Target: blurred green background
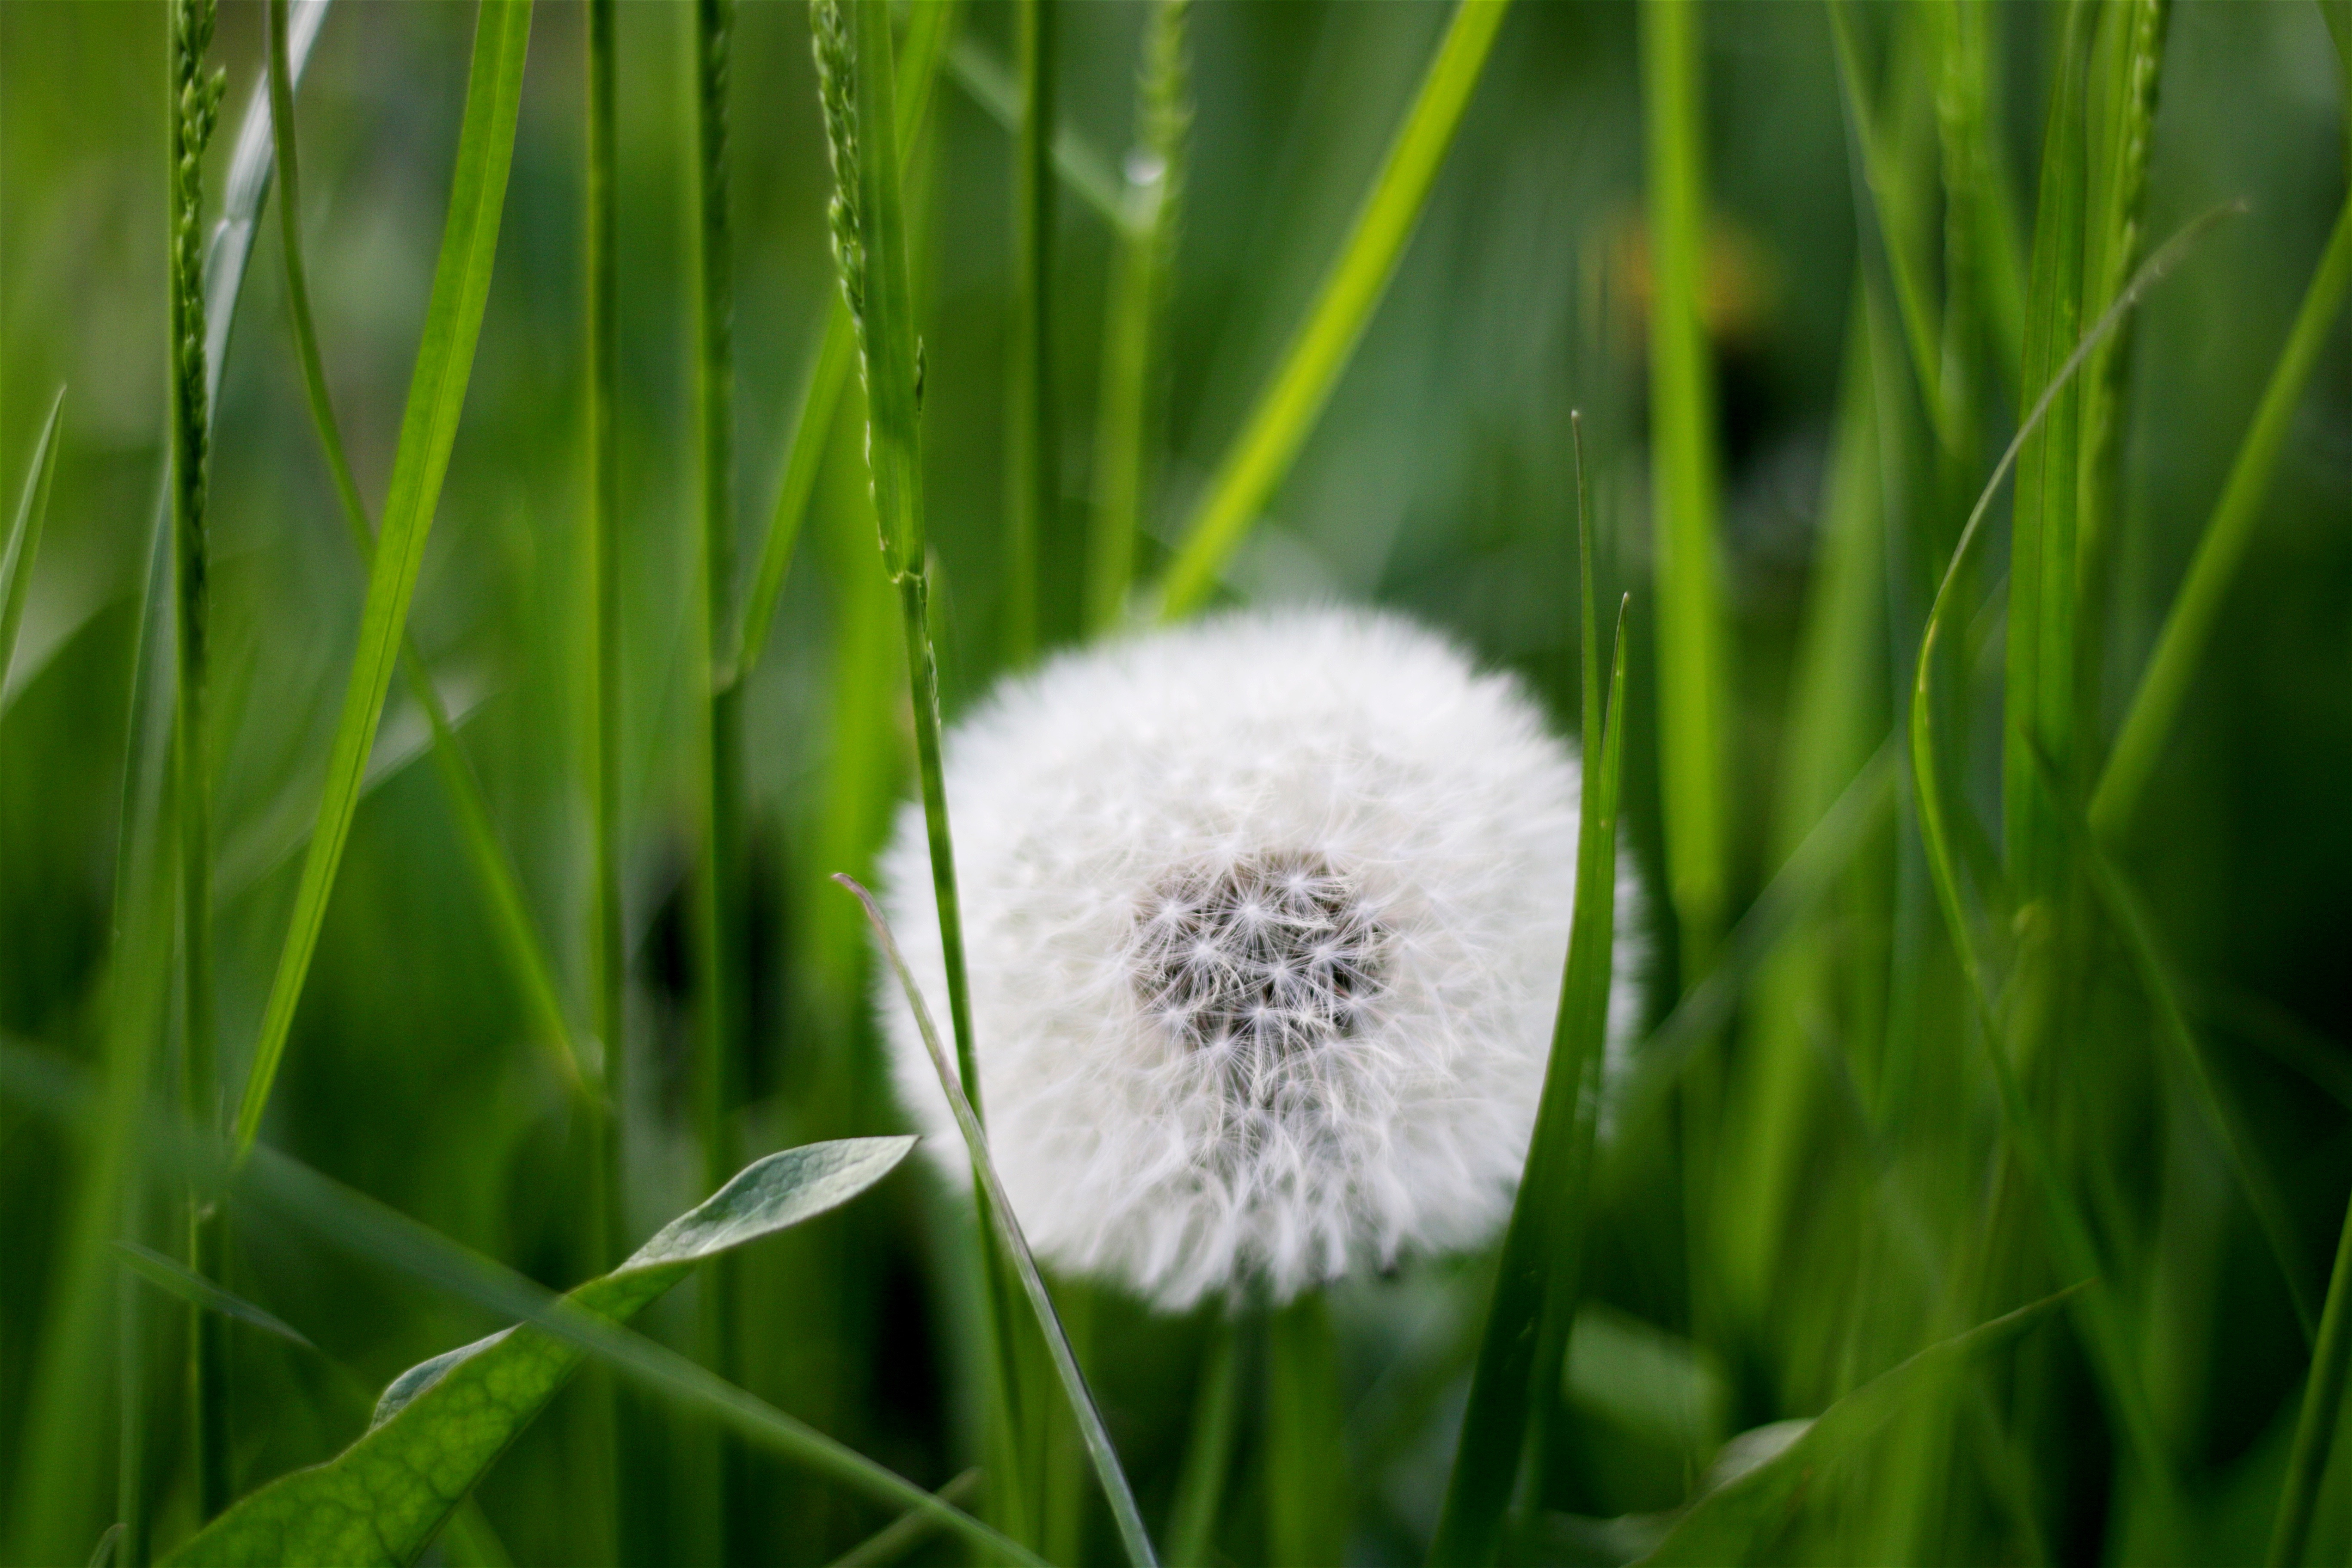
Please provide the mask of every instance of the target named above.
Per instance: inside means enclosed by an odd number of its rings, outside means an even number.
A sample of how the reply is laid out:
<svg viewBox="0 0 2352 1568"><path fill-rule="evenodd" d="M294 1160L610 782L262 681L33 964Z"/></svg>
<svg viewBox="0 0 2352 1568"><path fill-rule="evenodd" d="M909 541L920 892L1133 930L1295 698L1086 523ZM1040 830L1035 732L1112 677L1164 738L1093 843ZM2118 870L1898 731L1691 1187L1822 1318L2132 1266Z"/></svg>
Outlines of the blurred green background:
<svg viewBox="0 0 2352 1568"><path fill-rule="evenodd" d="M1571 411L1582 409L1607 583L1633 594L1627 838L1653 888L1664 887L1654 700L1644 312L1648 292L1635 13L1624 5L1525 0L1513 9L1386 300L1226 584L1241 601L1328 596L1404 608L1524 674L1573 728L1576 626ZM1922 1050L1932 1062L1900 1114L1855 1120L1827 1066L1801 1103L1750 1094L1757 1017L1711 1034L1660 1116L1625 1123L1605 1147L1586 1298L1543 1503L1559 1528L1529 1550L1582 1561L1580 1520L1672 1508L1733 1433L1818 1409L1927 1339L2057 1286L1972 1277L1961 1236L2013 1201L1948 952L1921 960ZM95 1061L105 1003L108 922L134 625L165 429L162 6L92 0L0 3L0 486L12 502L50 395L68 387L47 536L0 715L0 1029L16 1041ZM2127 850L2217 1071L2285 1196L2315 1294L2352 1185L2352 336L2339 319L2293 423L2255 536ZM2191 1532L2160 1544L2119 1476L2127 1468L2081 1352L2032 1341L1994 1394L2009 1436L1899 1426L1792 1558L2242 1560L2265 1538L2305 1363L2278 1268L2135 1000L2068 1045L2057 1135L2132 1305L2130 1326ZM547 4L534 20L520 134L482 345L411 623L583 1016L588 994L583 224L583 11ZM305 994L265 1140L554 1286L585 1275L579 1131L518 998L397 685ZM1823 9L1817 4L1706 6L1706 315L1717 378L1736 913L1786 850L1792 669L1819 578L1820 522L1856 293L1868 269L1859 178ZM2222 225L2139 313L2132 338L2101 723L2113 727L2264 385L2347 179L2345 81L2322 12L2307 4L2176 0L2150 161L2146 232L2159 238L2220 201L2251 209ZM623 740L633 1101L626 1109L629 1230L645 1234L699 1197L689 1081L693 639L698 636L687 198L689 10L619 7ZM761 667L749 677L749 1152L890 1128L856 907L825 882L865 872L912 783L896 612L876 554L854 406L835 435ZM1149 526L1172 539L1311 298L1446 21L1438 4L1200 4L1191 21L1196 107ZM290 350L274 216L257 237L215 425L213 494L221 1032L234 1077L255 1032L322 774L365 584L338 521ZM378 504L426 296L463 93L472 8L432 3L337 5L299 91L305 234L324 356L362 493ZM877 1194L752 1252L742 1269L748 1387L928 1486L978 1451L969 1240L913 1166ZM950 718L992 680L998 640L1011 141L952 73L942 73L918 285L927 355L926 463ZM739 519L755 556L833 287L823 214L829 184L803 6L744 2L737 12L732 214L738 278ZM230 1282L318 1343L234 1338L240 1489L340 1448L376 1385L492 1321L401 1277L256 1225L237 1230ZM1490 1268L1448 1259L1334 1293L1354 1522L1350 1556L1416 1562L1432 1527ZM706 1427L644 1405L630 1496L593 1478L596 1380L583 1380L525 1435L480 1494L495 1542L517 1563L599 1561L615 1531L707 1561ZM82 1156L49 1120L0 1100L0 1479L23 1474L66 1222ZM1160 1321L1106 1294L1091 1302L1088 1365L1150 1518L1173 1484L1205 1321ZM1057 396L1065 415L1050 560L1074 562L1090 484L1110 236L1066 189L1055 238ZM1065 3L1059 103L1070 131L1115 164L1130 141L1139 4ZM842 1492L766 1458L755 1460L742 1561L824 1563L887 1521ZM1991 7L1998 144L2026 234L2060 6ZM1874 738L1895 718L1895 677L1956 523L1886 479L1888 535L1917 540L1855 694ZM1714 1170L1775 1115L1796 1194L1752 1289L1718 1246L1749 1195ZM1935 163L1932 97L1906 76L1911 12L1884 5L1856 16L1867 72L1909 157ZM1841 975L1885 963L1889 913L1862 891L1793 937ZM160 1546L194 1521L169 1435L184 1415L166 1378L153 1394ZM226 0L215 56L229 68L231 128L260 71L263 9ZM1809 1037L1872 1085L1878 1002L1838 1000ZM1856 1520L1896 1468L1936 1493L1910 1537ZM1654 899L1648 1016L1682 987L1672 910ZM63 1505L93 1540L113 1516L102 1446ZM1245 1439L1220 1552L1251 1562L1258 1543ZM957 46L1002 66L1009 8L971 0ZM1961 740L1987 824L1998 811L1990 718ZM2342 1561L2352 1474L2339 1451L2317 1549ZM691 1344L695 1284L645 1321ZM1882 821L1861 862L1881 885L1903 858ZM2016 416L2012 367L1979 481ZM1045 625L1075 626L1075 568Z"/></svg>

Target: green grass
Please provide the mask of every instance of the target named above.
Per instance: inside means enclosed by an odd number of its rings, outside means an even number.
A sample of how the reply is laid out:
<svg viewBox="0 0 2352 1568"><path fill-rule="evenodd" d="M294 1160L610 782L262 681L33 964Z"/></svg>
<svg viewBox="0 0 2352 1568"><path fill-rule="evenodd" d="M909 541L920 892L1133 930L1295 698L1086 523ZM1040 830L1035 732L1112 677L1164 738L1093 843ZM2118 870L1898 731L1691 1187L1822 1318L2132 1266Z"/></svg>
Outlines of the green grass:
<svg viewBox="0 0 2352 1568"><path fill-rule="evenodd" d="M1454 1563L2342 1562L2352 1549L2352 1020L2337 973L2349 919L2352 429L2352 12L2339 0L1331 5L844 3L800 5L354 6L0 6L0 1563L200 1562ZM867 883L898 811L922 812L950 951L961 952L948 737L1003 676L1061 647L1217 608L1308 598L1392 606L1521 678L1589 768L1573 878L1580 893L1531 1153L1503 1233L1275 1306L1244 1297L1171 1315L1034 1259L1003 1194L974 1207L910 1159L875 1015L891 978L836 872ZM953 961L938 1038L982 1193L993 1184L969 980ZM821 1202L785 1181L746 1212L712 1191L862 1149L871 1166ZM1604 1049L1612 948L1636 961L1635 1039ZM625 1259L676 1215L700 1238L650 1268ZM1610 913L1613 858L1643 895Z"/></svg>

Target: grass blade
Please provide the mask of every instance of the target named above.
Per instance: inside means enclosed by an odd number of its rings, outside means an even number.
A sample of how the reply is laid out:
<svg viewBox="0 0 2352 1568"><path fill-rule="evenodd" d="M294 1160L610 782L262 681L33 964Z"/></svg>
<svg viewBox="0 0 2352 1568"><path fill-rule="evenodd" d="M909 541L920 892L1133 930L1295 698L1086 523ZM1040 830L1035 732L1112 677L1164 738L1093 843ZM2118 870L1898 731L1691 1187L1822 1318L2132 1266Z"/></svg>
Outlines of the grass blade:
<svg viewBox="0 0 2352 1568"><path fill-rule="evenodd" d="M1855 1451L1937 1380L2015 1339L2086 1288L2080 1283L1927 1347L1837 1401L1769 1459L1697 1499L1678 1516L1664 1539L1638 1563L1648 1568L1750 1562L1765 1552L1803 1504L1821 1472L1842 1457Z"/></svg>
<svg viewBox="0 0 2352 1568"><path fill-rule="evenodd" d="M842 390L858 348L845 304L835 296L827 300L825 327L787 439L785 463L768 529L740 618L740 641L723 674L739 680L758 666L814 490ZM896 74L901 173L905 173L919 145L940 66L954 27L960 0L923 0L913 6Z"/></svg>
<svg viewBox="0 0 2352 1568"><path fill-rule="evenodd" d="M415 1367L389 1385L366 1434L336 1459L282 1478L247 1498L167 1560L177 1564L404 1563L413 1560L481 1477L577 1369L583 1348L530 1325L502 1331ZM553 1310L624 1322L692 1272L695 1265L842 1205L889 1173L915 1146L911 1137L850 1140L787 1150L748 1166L704 1204L666 1226L616 1269L570 1292Z"/></svg>
<svg viewBox="0 0 2352 1568"><path fill-rule="evenodd" d="M487 800L457 742L450 713L404 626L400 647L401 674L429 726L436 769L448 793L464 847L521 994L561 1078L577 1090L586 1083L583 1050L561 1003L551 962L528 910L511 858L491 825ZM373 563L375 537L351 468L329 392L310 300L300 233L299 160L293 110L293 79L288 0L269 0L268 78L274 150L279 174L280 237L289 311L307 400L353 546L363 567Z"/></svg>
<svg viewBox="0 0 2352 1568"><path fill-rule="evenodd" d="M1166 1532L1167 1562L1174 1568L1205 1568L1234 1457L1233 1449L1240 1406L1240 1327L1234 1311L1220 1313L1200 1378L1182 1467L1179 1474Z"/></svg>
<svg viewBox="0 0 2352 1568"><path fill-rule="evenodd" d="M1698 7L1671 0L1650 0L1640 7L1649 225L1654 268L1650 337L1661 784L1672 903L1677 919L1685 985L1705 972L1725 917L1727 835L1722 739L1727 732L1722 591L1717 557L1717 457L1713 437L1715 395L1700 312L1706 218L1702 104L1704 79Z"/></svg>
<svg viewBox="0 0 2352 1568"><path fill-rule="evenodd" d="M1613 942L1617 805L1622 760L1626 607L1621 601L1604 715L1600 698L1588 512L1580 506L1580 547L1583 583L1583 705L1587 717L1587 757L1599 738L1597 770L1586 775L1580 805L1573 920L1555 1027L1524 1172L1511 1211L1448 1485L1428 1561L1444 1568L1477 1568L1495 1560L1502 1542L1504 1516L1517 1485L1533 1403L1556 1400L1581 1247L1584 1199L1598 1114L1597 1074L1605 1043Z"/></svg>
<svg viewBox="0 0 2352 1568"><path fill-rule="evenodd" d="M356 1258L384 1266L592 1353L640 1384L666 1394L779 1453L811 1465L890 1507L925 1510L983 1551L1005 1561L1038 1565L1035 1554L893 1473L663 1347L591 1312L568 1310L562 1298L417 1222L261 1145L236 1169L234 1196L260 1212L299 1226ZM0 1083L47 1117L70 1127L87 1124L100 1112L96 1093L74 1063L0 1040ZM161 1166L192 1180L223 1180L232 1152L219 1139L176 1118L151 1111L141 1118L141 1133ZM906 1144L907 1140L848 1140L854 1144Z"/></svg>
<svg viewBox="0 0 2352 1568"><path fill-rule="evenodd" d="M56 459L56 437L59 427L65 388L58 388L37 438L17 508L0 554L0 690L4 692L44 526Z"/></svg>
<svg viewBox="0 0 2352 1568"><path fill-rule="evenodd" d="M114 1248L124 1266L158 1289L196 1307L219 1313L251 1325L310 1350L318 1349L311 1342L275 1315L192 1271L172 1258L134 1242L116 1241Z"/></svg>
<svg viewBox="0 0 2352 1568"><path fill-rule="evenodd" d="M320 813L235 1125L240 1152L255 1141L323 919L388 685L458 423L488 286L509 169L531 10L530 0L482 0L448 216L397 450L381 537L371 571L358 649L332 748Z"/></svg>
<svg viewBox="0 0 2352 1568"><path fill-rule="evenodd" d="M2352 1201L2347 1201L2346 1218L2335 1257L2318 1336L2309 1371L2268 1556L2271 1568L2296 1568L2303 1561L2310 1526L2326 1469L2332 1436L2342 1418L2348 1368L2352 1368Z"/></svg>
<svg viewBox="0 0 2352 1568"><path fill-rule="evenodd" d="M1409 111L1304 322L1291 341L1276 371L1218 467L1157 590L1157 616L1171 620L1191 614L1205 601L1314 426L1391 279L1433 183L1507 9L1508 0L1460 0Z"/></svg>
<svg viewBox="0 0 2352 1568"><path fill-rule="evenodd" d="M938 1529L938 1519L927 1513L909 1511L835 1560L828 1568L875 1568L894 1562L929 1537ZM977 1490L982 1472L975 1467L959 1473L933 1494L943 1502L959 1505Z"/></svg>
<svg viewBox="0 0 2352 1568"><path fill-rule="evenodd" d="M1003 587L1003 660L1007 668L1019 669L1034 660L1040 639L1041 568L1059 532L1059 431L1054 380L1053 314L1055 184L1050 156L1056 114L1055 0L1017 0L1014 17L1021 100L1013 172L1013 302L1008 322L1003 553L999 575Z"/></svg>
<svg viewBox="0 0 2352 1568"><path fill-rule="evenodd" d="M1156 369L1180 224L1187 140L1192 114L1185 37L1191 0L1155 0L1146 29L1138 89L1136 147L1129 186L1139 213L1136 228L1119 234L1116 269L1108 301L1097 439L1093 531L1087 554L1087 629L1098 635L1122 619L1132 585L1150 475L1150 455L1158 433L1158 389L1165 379Z"/></svg>
<svg viewBox="0 0 2352 1568"><path fill-rule="evenodd" d="M1986 1023L1984 1037L2006 1131L2017 1150L2048 1218L2060 1263L2081 1277L2097 1274L2090 1230L2073 1197L2063 1188L2011 1057L2000 1014L1961 886L1935 730L1935 650L1987 510L2021 450L2083 363L2138 300L2209 227L2238 208L2225 205L2193 220L2150 257L2087 332L2044 387L1991 473L1960 534L1927 619L1918 652L1910 704L1910 742L1919 826L1933 885L1971 998ZM2078 1309L2094 1362L2112 1398L2158 1510L2178 1517L2177 1487L2143 1389L2132 1369L2114 1305L2104 1289L2092 1289Z"/></svg>
<svg viewBox="0 0 2352 1568"><path fill-rule="evenodd" d="M989 1194L986 1210L1033 1310L1118 1529L1128 1559L1137 1568L1155 1568L1157 1558L1116 1453L992 1163L977 1113L940 1040L927 1006L882 914L867 890L844 874L834 878L861 901L886 960L904 993L971 1155L975 1174Z"/></svg>
<svg viewBox="0 0 2352 1568"><path fill-rule="evenodd" d="M2347 198L2178 595L2172 604L2091 801L2091 822L2102 837L2114 838L2126 828L2151 776L2210 640L2230 584L2248 547L2297 405L2316 367L2352 279L2352 198Z"/></svg>

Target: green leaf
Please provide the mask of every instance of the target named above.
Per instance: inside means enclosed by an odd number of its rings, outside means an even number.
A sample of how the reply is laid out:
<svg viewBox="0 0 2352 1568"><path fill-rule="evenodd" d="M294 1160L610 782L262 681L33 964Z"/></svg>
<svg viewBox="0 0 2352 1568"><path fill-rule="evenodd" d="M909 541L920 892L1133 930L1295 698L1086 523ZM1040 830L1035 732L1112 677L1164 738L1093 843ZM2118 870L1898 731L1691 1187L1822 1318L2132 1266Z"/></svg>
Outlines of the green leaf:
<svg viewBox="0 0 2352 1568"><path fill-rule="evenodd" d="M17 508L0 553L0 692L4 692L45 521L57 450L56 437L59 427L65 388L58 389L39 435Z"/></svg>
<svg viewBox="0 0 2352 1568"><path fill-rule="evenodd" d="M1770 1544L1799 1513L1810 1484L1823 1468L1856 1449L1904 1408L1920 1398L1947 1374L2008 1342L2085 1287L2079 1284L1924 1349L1839 1400L1811 1422L1779 1424L1734 1438L1726 1454L1747 1464L1727 1477L1718 1472L1717 1483L1684 1509L1661 1542L1639 1563L1654 1568L1742 1563Z"/></svg>
<svg viewBox="0 0 2352 1568"><path fill-rule="evenodd" d="M192 1304L247 1323L308 1349L317 1348L308 1338L265 1310L192 1271L178 1261L135 1242L117 1241L112 1245L124 1265L161 1289Z"/></svg>
<svg viewBox="0 0 2352 1568"><path fill-rule="evenodd" d="M481 0L448 214L362 617L359 644L334 740L320 811L236 1121L236 1143L242 1153L256 1139L326 910L385 698L465 399L495 256L514 136L532 0Z"/></svg>
<svg viewBox="0 0 2352 1568"><path fill-rule="evenodd" d="M1138 1568L1156 1568L1158 1560L1116 1452L988 1152L987 1140L958 1071L941 1044L925 1002L882 913L868 891L845 874L834 879L858 898L873 928L884 957L901 987L971 1156L975 1177L986 1192L984 1209L1028 1299L1116 1521L1129 1561Z"/></svg>
<svg viewBox="0 0 2352 1568"><path fill-rule="evenodd" d="M522 1324L436 1358L404 1373L387 1389L368 1433L333 1461L282 1478L245 1499L168 1560L178 1564L404 1563L413 1560L455 1507L565 1382L585 1355L582 1347L535 1326ZM746 1168L709 1200L666 1226L617 1269L567 1294L561 1310L624 1321L677 1283L698 1262L834 1208L863 1192L897 1166L916 1143L913 1137L844 1140L782 1151Z"/></svg>
<svg viewBox="0 0 2352 1568"><path fill-rule="evenodd" d="M1507 0L1460 0L1408 114L1311 308L1184 530L1183 540L1158 589L1159 614L1171 620L1190 614L1206 599L1315 424L1391 279L1433 185L1507 8Z"/></svg>

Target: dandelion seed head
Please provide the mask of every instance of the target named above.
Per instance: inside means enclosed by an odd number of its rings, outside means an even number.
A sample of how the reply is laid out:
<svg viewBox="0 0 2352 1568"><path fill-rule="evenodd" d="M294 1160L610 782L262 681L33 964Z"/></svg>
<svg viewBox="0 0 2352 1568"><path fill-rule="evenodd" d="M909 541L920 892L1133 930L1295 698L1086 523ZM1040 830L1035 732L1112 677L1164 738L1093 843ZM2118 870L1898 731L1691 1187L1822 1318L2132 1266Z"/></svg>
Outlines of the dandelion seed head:
<svg viewBox="0 0 2352 1568"><path fill-rule="evenodd" d="M994 1161L1034 1249L1055 1267L1111 1280L1171 1310L1214 1292L1262 1288L1278 1300L1359 1268L1482 1244L1506 1218L1539 1095L1570 926L1580 784L1577 760L1512 679L1481 672L1445 641L1396 616L1334 608L1240 613L1066 656L1003 689L948 736L946 756L983 1110ZM942 1001L946 984L922 815L909 805L884 859L885 905L918 978ZM965 1155L912 1020L894 994L881 1002L898 1088L950 1180L968 1181ZM1612 1024L1628 1024L1633 998L1630 873L1620 884L1619 976Z"/></svg>

